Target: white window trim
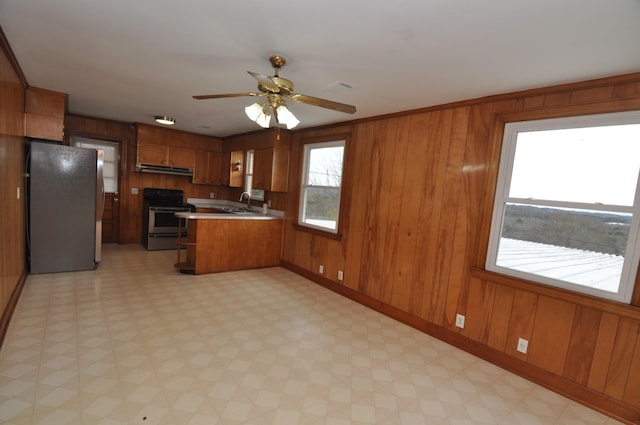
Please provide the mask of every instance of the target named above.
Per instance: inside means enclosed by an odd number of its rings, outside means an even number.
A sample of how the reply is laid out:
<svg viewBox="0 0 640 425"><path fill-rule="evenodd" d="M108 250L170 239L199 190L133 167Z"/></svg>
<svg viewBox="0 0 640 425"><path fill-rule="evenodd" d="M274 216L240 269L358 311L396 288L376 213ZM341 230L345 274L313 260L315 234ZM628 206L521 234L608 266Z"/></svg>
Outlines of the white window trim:
<svg viewBox="0 0 640 425"><path fill-rule="evenodd" d="M306 204L305 189L310 187L322 189L335 189L337 186L326 186L310 185L306 184L308 173L310 154L310 150L318 148L338 147L340 146L346 149L346 140L335 140L333 141L305 144L303 151L303 167L301 179L301 183L299 201L298 225L334 234L338 234L340 222L341 197L342 193L342 185L344 174L344 150L343 153L343 168L341 178L341 183L338 189L338 213L336 219L336 228L333 229L304 222Z"/></svg>
<svg viewBox="0 0 640 425"><path fill-rule="evenodd" d="M244 186L245 184L244 191L251 193L253 182L254 155L254 150L249 150L246 152L245 165L246 163L245 170L245 179Z"/></svg>
<svg viewBox="0 0 640 425"><path fill-rule="evenodd" d="M627 112L559 118L514 122L505 124L494 203L489 243L485 267L487 270L597 297L629 304L634 291L635 279L640 259L640 178L636 186L634 205L630 207L569 202L541 201L527 199L509 198L509 192L515 154L517 136L519 132L610 125L635 124L640 123L640 111ZM550 206L580 208L592 210L631 212L633 216L629 231L629 237L618 292L614 293L555 279L503 267L497 265L498 246L501 236L504 207L508 202Z"/></svg>

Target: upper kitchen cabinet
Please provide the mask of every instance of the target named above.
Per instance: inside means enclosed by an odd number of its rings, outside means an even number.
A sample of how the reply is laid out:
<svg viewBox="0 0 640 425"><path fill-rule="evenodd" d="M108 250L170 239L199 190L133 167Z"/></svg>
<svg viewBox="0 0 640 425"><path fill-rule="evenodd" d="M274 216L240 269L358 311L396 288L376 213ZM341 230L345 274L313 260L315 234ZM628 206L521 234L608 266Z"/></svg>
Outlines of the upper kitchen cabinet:
<svg viewBox="0 0 640 425"><path fill-rule="evenodd" d="M288 189L288 175L290 148L290 132L276 129L269 129L269 130L234 136L225 139L226 149L248 151L253 150L253 176L252 187L256 189L260 189L273 192L286 192ZM233 167L234 161L231 161Z"/></svg>
<svg viewBox="0 0 640 425"><path fill-rule="evenodd" d="M223 167L224 171L222 172L226 172L225 179L228 175L228 181L226 185L230 187L242 187L244 180L244 151L233 151L226 154L224 161L228 161L228 166Z"/></svg>
<svg viewBox="0 0 640 425"><path fill-rule="evenodd" d="M221 153L212 151L196 150L195 166L193 173L192 183L197 184L220 185L222 184L221 177Z"/></svg>
<svg viewBox="0 0 640 425"><path fill-rule="evenodd" d="M195 164L195 148L172 146L146 142L138 139L138 152L137 161L139 166L148 165L152 165L174 167L193 169Z"/></svg>
<svg viewBox="0 0 640 425"><path fill-rule="evenodd" d="M68 97L66 94L33 87L28 87L26 91L25 100L25 135L29 137L47 139L51 140L62 141L64 137L64 121L68 106Z"/></svg>
<svg viewBox="0 0 640 425"><path fill-rule="evenodd" d="M288 185L289 150L282 149L274 147L267 149L254 149L253 188L276 192L286 192Z"/></svg>
<svg viewBox="0 0 640 425"><path fill-rule="evenodd" d="M208 174L215 174L214 167L209 168L209 152L216 156L221 149L221 141L213 137L137 123L137 146L136 169L152 172L166 172L166 170L194 174L194 184L198 180L204 184L214 184ZM202 153L198 157L197 152L203 152L207 155L204 163ZM213 158L212 162L217 161Z"/></svg>

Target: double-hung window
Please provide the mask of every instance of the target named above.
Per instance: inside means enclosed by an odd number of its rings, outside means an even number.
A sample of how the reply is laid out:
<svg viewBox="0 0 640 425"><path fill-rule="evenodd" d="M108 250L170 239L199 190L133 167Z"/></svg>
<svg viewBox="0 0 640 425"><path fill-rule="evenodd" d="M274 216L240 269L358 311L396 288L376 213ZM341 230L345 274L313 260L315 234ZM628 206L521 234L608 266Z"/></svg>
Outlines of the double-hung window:
<svg viewBox="0 0 640 425"><path fill-rule="evenodd" d="M307 144L304 147L304 157L298 222L300 225L334 233L338 233L338 227L345 141L340 140L328 142Z"/></svg>
<svg viewBox="0 0 640 425"><path fill-rule="evenodd" d="M640 213L640 111L509 123L505 125L486 267L489 270L549 285L626 303L630 302L640 255L639 227Z"/></svg>

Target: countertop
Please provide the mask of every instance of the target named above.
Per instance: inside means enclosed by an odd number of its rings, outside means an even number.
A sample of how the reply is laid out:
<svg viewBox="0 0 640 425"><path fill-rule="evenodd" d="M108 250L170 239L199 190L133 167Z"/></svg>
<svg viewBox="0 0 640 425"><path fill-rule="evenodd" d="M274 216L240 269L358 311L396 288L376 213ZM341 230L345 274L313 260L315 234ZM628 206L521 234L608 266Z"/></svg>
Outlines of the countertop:
<svg viewBox="0 0 640 425"><path fill-rule="evenodd" d="M180 218L206 220L214 219L235 220L282 220L284 217L267 214L267 215L257 212L247 212L225 213L201 213L179 212L174 215Z"/></svg>
<svg viewBox="0 0 640 425"><path fill-rule="evenodd" d="M265 215L261 207L252 206L253 212L223 212L217 213L213 212L209 213L199 212L181 212L175 214L178 218L208 220L213 219L236 220L282 220L284 217L284 212L272 209L267 209ZM187 198L187 203L194 205L197 208L207 208L236 209L245 208L247 204L225 200L220 200L196 198Z"/></svg>
<svg viewBox="0 0 640 425"><path fill-rule="evenodd" d="M187 198L187 203L193 205L197 208L241 208L246 207L246 203L235 202L226 200L222 200L201 198ZM270 216L274 219L280 218L284 218L284 212L282 211L268 208L266 216ZM257 215L262 216L263 208L258 206L252 206L252 208L257 214L246 213L246 217ZM223 214L215 214L216 215L229 216L233 214L221 213ZM190 215L197 214L213 214L215 213L193 213ZM236 213L241 216L242 213ZM183 218L190 218L188 217L180 217ZM219 218L225 218L224 216Z"/></svg>

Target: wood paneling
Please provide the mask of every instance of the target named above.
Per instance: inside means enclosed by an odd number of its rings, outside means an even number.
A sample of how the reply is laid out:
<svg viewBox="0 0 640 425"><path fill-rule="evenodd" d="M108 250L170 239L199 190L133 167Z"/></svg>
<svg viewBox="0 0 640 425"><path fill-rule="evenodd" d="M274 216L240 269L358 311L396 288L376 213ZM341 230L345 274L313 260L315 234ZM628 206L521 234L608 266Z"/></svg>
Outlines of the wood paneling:
<svg viewBox="0 0 640 425"><path fill-rule="evenodd" d="M572 331L570 337L568 351L563 375L570 380L585 386L588 384L589 374L593 360L597 338L597 333L593 331L598 328L603 313L594 309L581 306L577 306L574 318Z"/></svg>
<svg viewBox="0 0 640 425"><path fill-rule="evenodd" d="M635 349L631 365L628 375L629 377L625 391L623 401L640 409L640 380L635 378L640 376L640 342L636 342Z"/></svg>
<svg viewBox="0 0 640 425"><path fill-rule="evenodd" d="M543 369L548 370L558 375L563 373L574 320L576 305L559 300L541 296L538 300L535 316L535 321L529 346L529 352L528 361L533 364Z"/></svg>
<svg viewBox="0 0 640 425"><path fill-rule="evenodd" d="M501 285L497 285L493 302L493 308L491 318L489 333L487 340L487 345L500 351L505 351L508 334L511 310L513 309L513 304L515 293L515 289ZM474 302L470 299L470 303Z"/></svg>
<svg viewBox="0 0 640 425"><path fill-rule="evenodd" d="M591 388L599 392L604 392L607 378L612 357L613 348L617 335L617 328L619 320L619 316L607 313L603 313L598 327L598 331L591 368L587 385Z"/></svg>
<svg viewBox="0 0 640 425"><path fill-rule="evenodd" d="M26 278L27 268L25 257L26 245L24 166L24 102L26 82L4 35L0 28L0 218L0 345L6 332L12 312L17 302L18 296Z"/></svg>
<svg viewBox="0 0 640 425"><path fill-rule="evenodd" d="M531 119L640 109L640 73L618 77L480 99L323 128L297 131L292 140L289 191L282 260L296 270L306 270L320 282L332 282L368 299L380 310L399 312L411 325L424 320L430 332L450 338L451 333L473 342L477 353L499 351L504 357L491 355L494 360L521 371L528 370L527 375L567 395L633 421L640 417L635 397L639 392L637 327L640 313L637 308L570 293L483 271L500 150L502 126L505 120ZM342 197L350 200L339 238L308 231L296 225L302 144L328 136L340 130L351 134L346 155ZM515 351L519 337L530 341L528 355ZM455 314L466 314L466 327L462 330L455 327ZM345 281L337 282L333 269L344 264ZM317 274L318 264L325 264L325 276Z"/></svg>
<svg viewBox="0 0 640 425"><path fill-rule="evenodd" d="M619 400L625 397L625 388L628 380L637 380L638 378L629 375L630 368L638 335L639 321L627 318L621 318L619 322L608 372L604 392L608 396Z"/></svg>

